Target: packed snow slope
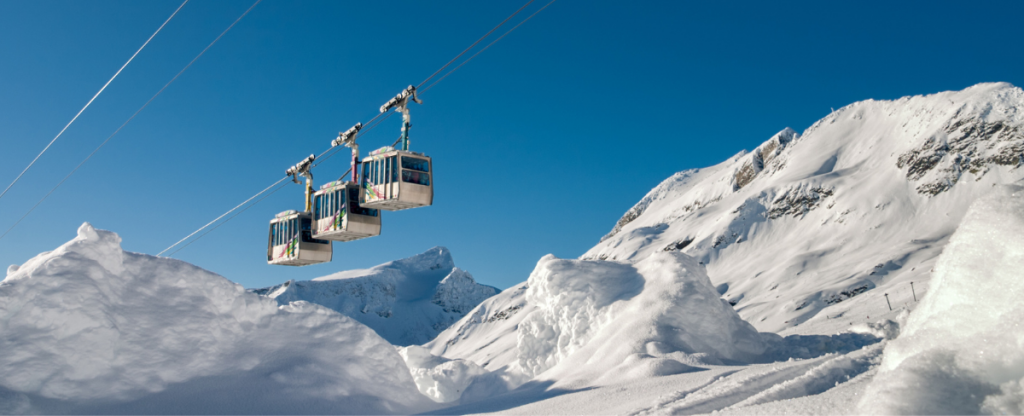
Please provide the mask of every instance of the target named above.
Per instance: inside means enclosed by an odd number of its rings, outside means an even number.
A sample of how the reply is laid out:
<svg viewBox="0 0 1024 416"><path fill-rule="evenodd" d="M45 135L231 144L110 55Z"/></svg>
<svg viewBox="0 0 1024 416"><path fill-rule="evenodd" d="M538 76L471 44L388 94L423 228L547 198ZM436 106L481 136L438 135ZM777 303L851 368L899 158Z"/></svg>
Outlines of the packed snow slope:
<svg viewBox="0 0 1024 416"><path fill-rule="evenodd" d="M41 254L19 266L10 266L0 289L0 413L103 413L295 414L300 413L407 413L430 408L433 404L419 393L406 365L393 347L370 329L349 318L321 306L300 302L284 305L251 293L222 277L180 261L122 251L118 235L83 224L74 239L51 252Z"/></svg>
<svg viewBox="0 0 1024 416"><path fill-rule="evenodd" d="M874 297L871 301L885 308L881 293L899 287L902 297L910 299L909 281L921 291L930 279L929 271L972 202L998 185L1018 183L1024 176L1024 90L1006 83L988 83L961 90L888 101L868 100L845 106L817 122L801 134L786 128L751 152L743 152L716 166L679 172L653 189L621 218L609 234L581 258L640 261L659 251L687 253L707 265L709 277L745 319L762 331L780 332L816 317L841 315L848 310L852 297Z"/></svg>
<svg viewBox="0 0 1024 416"><path fill-rule="evenodd" d="M860 411L869 414L1024 414L1024 317L1024 224L1024 186L1002 188L973 205L937 264L931 293L910 316L901 336L886 347L880 369L861 404Z"/></svg>
<svg viewBox="0 0 1024 416"><path fill-rule="evenodd" d="M275 299L282 305L301 300L321 305L353 318L374 330L392 344L404 346L424 343L436 337L439 333L464 316L481 302L499 292L496 288L476 283L469 273L456 267L448 249L443 247L435 247L423 253L409 258L393 261L367 269L345 271L307 281L290 281L278 286L254 290L254 292Z"/></svg>

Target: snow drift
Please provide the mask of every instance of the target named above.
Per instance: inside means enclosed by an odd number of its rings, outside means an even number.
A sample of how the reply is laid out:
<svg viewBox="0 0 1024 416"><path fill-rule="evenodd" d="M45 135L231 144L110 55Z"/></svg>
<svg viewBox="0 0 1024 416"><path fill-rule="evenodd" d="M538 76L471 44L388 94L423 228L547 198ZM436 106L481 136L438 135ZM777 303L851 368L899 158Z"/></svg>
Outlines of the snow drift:
<svg viewBox="0 0 1024 416"><path fill-rule="evenodd" d="M594 380L606 375L615 380L637 376L651 376L673 374L692 370L691 363L754 360L765 349L757 331L734 312L731 307L720 299L701 265L694 258L678 253L657 253L635 265L621 262L558 259L550 255L542 258L528 280L527 299L538 307L518 326L518 369L528 376L544 374L543 378L563 380L574 378Z"/></svg>
<svg viewBox="0 0 1024 416"><path fill-rule="evenodd" d="M433 355L425 348L418 346L409 346L398 349L400 354L408 366L421 393L437 402L446 403L458 400L469 385L478 377L489 373L484 369L471 361L463 360L453 360Z"/></svg>
<svg viewBox="0 0 1024 416"><path fill-rule="evenodd" d="M525 284L514 287L484 302L459 323L450 328L426 346L435 354L475 361L489 370L505 375L511 387L531 378L585 383L674 374L695 370L694 365L745 362L755 359L765 351L765 345L760 334L725 303L711 285L702 265L690 257L679 253L656 253L646 260L634 264L612 261L559 259L549 255L541 259ZM498 382L494 375L486 383Z"/></svg>
<svg viewBox="0 0 1024 416"><path fill-rule="evenodd" d="M353 318L373 329L392 344L399 345L423 344L436 337L439 333L464 316L481 302L499 292L496 288L476 283L471 274L456 267L448 249L443 247L434 247L424 253L408 258L390 262L367 269L345 271L308 281L290 282L254 291L275 299L282 305L301 300L321 305Z"/></svg>
<svg viewBox="0 0 1024 416"><path fill-rule="evenodd" d="M423 409L431 403L420 395L405 364L395 349L370 329L349 318L314 304L298 302L283 306L249 292L222 277L180 261L122 251L118 235L83 224L76 238L53 251L39 255L20 266L11 266L0 286L0 405L1 413L405 413Z"/></svg>
<svg viewBox="0 0 1024 416"><path fill-rule="evenodd" d="M880 369L861 404L861 412L875 414L975 414L980 412L996 414L1024 414L1024 323L1024 274L1024 187L1006 186L973 205L938 261L930 294L910 316L900 336L886 347Z"/></svg>

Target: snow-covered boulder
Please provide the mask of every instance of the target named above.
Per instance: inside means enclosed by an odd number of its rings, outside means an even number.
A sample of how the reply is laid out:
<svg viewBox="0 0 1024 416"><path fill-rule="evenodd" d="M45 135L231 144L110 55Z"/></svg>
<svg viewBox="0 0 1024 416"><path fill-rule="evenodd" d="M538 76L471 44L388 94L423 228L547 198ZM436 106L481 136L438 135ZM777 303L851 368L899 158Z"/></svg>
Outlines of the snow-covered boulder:
<svg viewBox="0 0 1024 416"><path fill-rule="evenodd" d="M181 261L122 251L118 235L83 224L74 239L51 252L41 254L22 265L9 267L7 276L0 284L0 413L405 413L422 410L432 403L419 393L402 359L390 344L364 325L321 306L300 302L284 305L256 295L222 277Z"/></svg>
<svg viewBox="0 0 1024 416"><path fill-rule="evenodd" d="M931 292L910 315L900 336L886 346L880 368L861 403L860 411L870 414L1024 414L1024 362L1024 288L1024 186L997 187L993 195L980 199L970 209L936 265Z"/></svg>
<svg viewBox="0 0 1024 416"><path fill-rule="evenodd" d="M300 300L322 305L348 316L370 327L392 344L405 346L427 343L483 301L499 292L496 288L476 283L468 272L456 267L448 248L434 247L419 255L382 264L369 269L349 270L306 281L290 282L253 291L277 300L281 305Z"/></svg>
<svg viewBox="0 0 1024 416"><path fill-rule="evenodd" d="M694 370L691 364L752 361L764 352L765 347L759 333L720 298L702 266L694 259L684 254L661 252L635 264L607 261L559 259L549 255L541 259L527 282L526 299L537 307L519 324L517 340L518 360L513 367L526 375L545 379L598 381L602 378L619 381L628 378L668 375Z"/></svg>

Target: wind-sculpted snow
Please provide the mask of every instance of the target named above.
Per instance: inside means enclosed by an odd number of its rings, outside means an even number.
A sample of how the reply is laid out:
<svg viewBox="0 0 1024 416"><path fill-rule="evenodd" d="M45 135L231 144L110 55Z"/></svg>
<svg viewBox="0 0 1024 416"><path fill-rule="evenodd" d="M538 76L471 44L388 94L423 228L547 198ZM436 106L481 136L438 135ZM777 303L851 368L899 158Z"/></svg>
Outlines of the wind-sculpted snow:
<svg viewBox="0 0 1024 416"><path fill-rule="evenodd" d="M559 259L549 255L541 259L527 282L526 299L533 309L517 326L517 360L511 368L529 377L559 380L577 379L594 381L603 377L610 380L664 375L696 370L692 365L703 363L746 362L756 359L765 349L761 336L720 299L701 266L693 259L680 253L658 253L635 265L623 262Z"/></svg>
<svg viewBox="0 0 1024 416"><path fill-rule="evenodd" d="M496 288L476 283L469 273L456 267L448 249L441 247L435 247L419 255L386 263L369 269L344 271L309 281L290 282L277 286L253 291L275 299L281 304L302 300L325 306L350 317L370 327L391 343L397 345L421 344L431 340L483 301L499 292Z"/></svg>
<svg viewBox="0 0 1024 416"><path fill-rule="evenodd" d="M470 361L464 360L452 360L430 354L429 350L419 346L409 346L398 349L400 354L408 366L421 393L437 402L444 403L452 402L459 399L468 386L478 377L487 374L487 370Z"/></svg>
<svg viewBox="0 0 1024 416"><path fill-rule="evenodd" d="M914 296L924 296L935 261L972 202L996 186L1024 181L1024 90L1005 83L989 83L956 91L884 101L868 100L849 105L827 115L799 135L786 128L749 153L743 153L712 167L682 171L657 186L619 220L610 234L580 258L638 262L659 251L680 251L704 263L714 284L729 287L722 296L734 302L738 313L762 331L787 331L813 319L844 315L873 303L876 315L889 311L884 294L890 293L890 303L914 302Z"/></svg>
<svg viewBox="0 0 1024 416"><path fill-rule="evenodd" d="M305 302L282 305L251 293L224 278L184 262L122 251L118 235L83 225L77 237L52 252L40 254L22 265L9 267L0 288L0 413L406 413L432 405L419 393L403 361L395 349L366 326L325 308Z"/></svg>
<svg viewBox="0 0 1024 416"><path fill-rule="evenodd" d="M910 316L900 336L886 347L880 369L861 404L861 412L876 414L974 414L979 412L997 414L1024 414L1024 325L1024 278L1024 187L1002 187L973 205L938 261L931 292Z"/></svg>

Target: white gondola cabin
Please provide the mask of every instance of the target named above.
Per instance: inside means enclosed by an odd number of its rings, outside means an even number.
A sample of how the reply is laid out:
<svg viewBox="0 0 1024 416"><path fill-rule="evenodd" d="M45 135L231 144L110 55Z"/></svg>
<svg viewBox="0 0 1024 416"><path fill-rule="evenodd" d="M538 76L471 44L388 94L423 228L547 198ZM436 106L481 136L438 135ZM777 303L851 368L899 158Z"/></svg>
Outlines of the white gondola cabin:
<svg viewBox="0 0 1024 416"><path fill-rule="evenodd" d="M394 149L389 146L375 151L363 159L362 166L361 184L363 189L360 199L360 206L367 208L395 211L432 205L433 193L432 169L431 158L421 153Z"/></svg>
<svg viewBox="0 0 1024 416"><path fill-rule="evenodd" d="M274 219L270 221L270 228L267 257L269 264L295 266L302 266L332 261L332 242L328 240L315 239L312 235L312 227L313 219L311 213L289 210L276 215Z"/></svg>
<svg viewBox="0 0 1024 416"><path fill-rule="evenodd" d="M313 195L314 238L339 241L350 241L379 235L381 230L381 219L379 210L360 207L359 201L360 189L356 182L336 181L325 184Z"/></svg>

